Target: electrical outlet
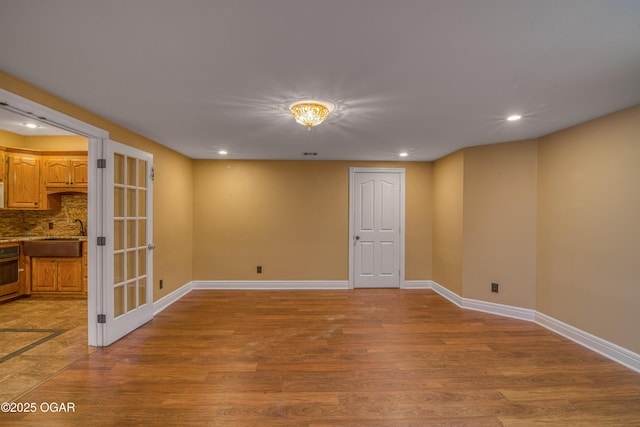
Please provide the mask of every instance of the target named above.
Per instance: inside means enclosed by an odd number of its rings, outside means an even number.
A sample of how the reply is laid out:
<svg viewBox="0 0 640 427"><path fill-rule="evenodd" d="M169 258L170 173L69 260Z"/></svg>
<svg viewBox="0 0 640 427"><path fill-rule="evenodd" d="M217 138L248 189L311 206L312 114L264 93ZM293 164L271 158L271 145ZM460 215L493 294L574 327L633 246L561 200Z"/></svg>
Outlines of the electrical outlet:
<svg viewBox="0 0 640 427"><path fill-rule="evenodd" d="M256 268L256 270L257 274L261 274L262 272L262 266L258 265Z"/></svg>
<svg viewBox="0 0 640 427"><path fill-rule="evenodd" d="M159 289L163 289L163 279L160 279L159 282Z"/></svg>
<svg viewBox="0 0 640 427"><path fill-rule="evenodd" d="M499 284L494 282L495 283L491 283L491 292L496 293L500 292L499 291Z"/></svg>

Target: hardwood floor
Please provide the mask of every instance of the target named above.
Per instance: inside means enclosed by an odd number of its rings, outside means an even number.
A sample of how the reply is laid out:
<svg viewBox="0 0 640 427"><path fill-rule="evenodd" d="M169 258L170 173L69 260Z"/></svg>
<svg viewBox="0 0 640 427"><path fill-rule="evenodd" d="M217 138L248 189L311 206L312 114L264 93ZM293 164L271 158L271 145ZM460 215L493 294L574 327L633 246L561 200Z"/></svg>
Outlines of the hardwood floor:
<svg viewBox="0 0 640 427"><path fill-rule="evenodd" d="M535 324L458 308L430 290L380 290L324 291L194 291L155 317L153 321L111 346L88 353L33 390L19 397L15 402L34 403L39 411L27 414L0 414L0 424L13 421L21 425L145 425L282 426L525 426L537 425L622 426L640 425L640 375ZM41 404L72 402L74 411L63 413L42 412Z"/></svg>

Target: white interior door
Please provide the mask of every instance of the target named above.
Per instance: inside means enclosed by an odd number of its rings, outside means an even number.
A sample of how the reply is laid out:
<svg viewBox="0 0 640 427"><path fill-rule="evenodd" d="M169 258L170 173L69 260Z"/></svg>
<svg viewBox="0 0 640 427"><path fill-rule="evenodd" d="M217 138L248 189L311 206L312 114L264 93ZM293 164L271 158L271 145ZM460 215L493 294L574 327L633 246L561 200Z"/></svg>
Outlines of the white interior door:
<svg viewBox="0 0 640 427"><path fill-rule="evenodd" d="M104 294L106 322L103 337L103 345L108 345L152 319L153 315L152 274L152 164L153 158L151 154L113 141L107 141L104 151L106 162L104 179L106 206L104 216L106 237L105 242Z"/></svg>
<svg viewBox="0 0 640 427"><path fill-rule="evenodd" d="M401 287L404 276L404 234L404 169L359 169L353 168L351 172L350 221L351 246L350 255L351 273L350 278L353 287Z"/></svg>

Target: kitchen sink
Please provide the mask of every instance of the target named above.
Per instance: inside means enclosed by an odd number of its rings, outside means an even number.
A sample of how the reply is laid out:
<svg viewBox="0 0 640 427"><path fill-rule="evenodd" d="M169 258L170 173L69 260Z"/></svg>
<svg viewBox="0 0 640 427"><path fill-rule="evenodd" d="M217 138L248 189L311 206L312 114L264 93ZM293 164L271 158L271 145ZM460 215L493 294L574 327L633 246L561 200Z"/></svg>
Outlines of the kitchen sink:
<svg viewBox="0 0 640 427"><path fill-rule="evenodd" d="M46 238L41 240L23 241L24 253L26 256L39 257L80 257L82 254L82 243L79 239L69 238Z"/></svg>
<svg viewBox="0 0 640 427"><path fill-rule="evenodd" d="M76 238L60 237L47 237L49 238L44 238L40 240L49 241L78 241L80 240Z"/></svg>

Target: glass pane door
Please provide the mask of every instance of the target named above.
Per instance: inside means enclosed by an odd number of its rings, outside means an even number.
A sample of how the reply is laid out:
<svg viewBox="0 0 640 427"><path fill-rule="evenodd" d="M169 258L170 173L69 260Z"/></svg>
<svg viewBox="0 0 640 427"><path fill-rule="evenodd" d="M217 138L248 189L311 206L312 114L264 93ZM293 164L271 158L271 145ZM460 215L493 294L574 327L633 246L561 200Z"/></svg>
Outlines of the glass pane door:
<svg viewBox="0 0 640 427"><path fill-rule="evenodd" d="M113 255L111 268L107 268L107 283L112 284L108 287L106 298L109 308L107 341L112 342L141 325L152 318L152 288L151 267L152 263L151 226L151 209L152 182L150 177L152 158L149 154L109 140L107 164L108 184L107 194L111 195L112 216L106 219L112 226L112 240L107 239L107 251Z"/></svg>
<svg viewBox="0 0 640 427"><path fill-rule="evenodd" d="M114 316L118 317L147 303L146 298L146 282L147 278L146 263L147 242L146 235L146 204L147 182L146 172L147 168L147 161L117 153L114 156L114 281Z"/></svg>

